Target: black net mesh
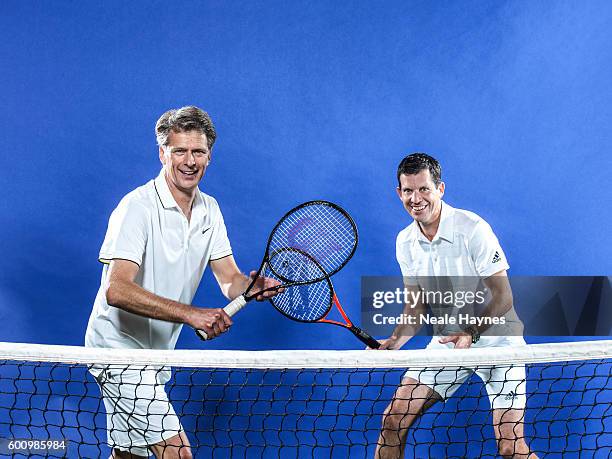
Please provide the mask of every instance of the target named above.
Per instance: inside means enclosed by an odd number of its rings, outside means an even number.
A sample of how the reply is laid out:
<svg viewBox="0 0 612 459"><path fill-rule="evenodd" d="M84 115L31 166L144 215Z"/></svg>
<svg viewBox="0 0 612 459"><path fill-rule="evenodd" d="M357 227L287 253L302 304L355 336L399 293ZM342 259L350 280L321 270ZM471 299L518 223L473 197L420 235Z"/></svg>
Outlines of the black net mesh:
<svg viewBox="0 0 612 459"><path fill-rule="evenodd" d="M26 457L108 457L110 453L108 434L110 429L110 442L123 441L123 447L143 445L143 439L173 436L176 432L175 417L187 434L194 457L306 457L373 457L389 404L402 380L406 368L306 369L174 368L168 382L166 373L158 366L131 367L109 365L90 372L87 365L0 360L0 434L3 456ZM540 457L609 457L612 453L612 412L611 359L605 359L529 364L526 370L526 407L522 421L525 441ZM436 404L412 423L406 434L405 458L498 457L489 397L480 378L472 374L446 402ZM9 439L52 440L67 439L66 450L30 450L19 453L7 450ZM412 368L416 372L472 372L480 367ZM392 436L387 434L389 443L386 447L394 447ZM293 359L287 355L287 367Z"/></svg>

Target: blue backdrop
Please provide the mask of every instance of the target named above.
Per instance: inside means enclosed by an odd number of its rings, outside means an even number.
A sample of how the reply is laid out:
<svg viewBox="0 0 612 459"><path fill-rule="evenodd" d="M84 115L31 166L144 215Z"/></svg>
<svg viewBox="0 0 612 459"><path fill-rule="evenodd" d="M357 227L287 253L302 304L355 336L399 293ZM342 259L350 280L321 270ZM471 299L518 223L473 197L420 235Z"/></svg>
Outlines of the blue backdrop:
<svg viewBox="0 0 612 459"><path fill-rule="evenodd" d="M607 275L612 273L612 254L609 234L611 193L609 185L612 112L612 74L611 3L604 1L511 2L479 1L442 2L251 2L59 2L4 1L0 24L2 101L0 105L4 166L0 171L2 194L0 221L3 264L0 286L0 340L80 345L101 274L97 256L110 213L123 195L156 175L159 169L153 124L164 110L188 104L200 105L212 115L219 137L202 190L216 197L222 206L237 261L245 272L258 266L269 230L284 212L301 201L319 198L338 202L353 215L360 229L360 245L354 259L334 280L341 300L350 315L358 320L360 276L399 274L394 255L395 235L411 221L395 195L395 167L404 154L420 149L441 159L449 204L477 212L492 224L510 260L512 275ZM291 323L265 302L242 311L230 333L205 345L186 329L178 347L253 349L290 348L360 348L352 335L328 326ZM194 302L204 307L226 304L208 271Z"/></svg>

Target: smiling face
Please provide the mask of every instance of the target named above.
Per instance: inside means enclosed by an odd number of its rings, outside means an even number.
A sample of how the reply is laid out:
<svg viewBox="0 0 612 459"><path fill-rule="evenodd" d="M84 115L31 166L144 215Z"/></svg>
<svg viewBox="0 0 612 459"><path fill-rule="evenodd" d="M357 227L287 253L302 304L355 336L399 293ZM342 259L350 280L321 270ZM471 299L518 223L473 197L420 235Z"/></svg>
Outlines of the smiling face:
<svg viewBox="0 0 612 459"><path fill-rule="evenodd" d="M401 174L399 178L400 185L396 191L405 208L415 221L417 221L424 228L438 223L441 213L441 200L444 193L444 182L440 182L437 186L434 182L428 169L424 169L415 174Z"/></svg>
<svg viewBox="0 0 612 459"><path fill-rule="evenodd" d="M206 170L211 158L211 150L209 149L206 135L199 131L193 130L185 132L176 132L172 131L169 133L166 145L160 147L159 152L160 161L163 163L164 174L169 187L173 195L177 193L190 196L194 194Z"/></svg>

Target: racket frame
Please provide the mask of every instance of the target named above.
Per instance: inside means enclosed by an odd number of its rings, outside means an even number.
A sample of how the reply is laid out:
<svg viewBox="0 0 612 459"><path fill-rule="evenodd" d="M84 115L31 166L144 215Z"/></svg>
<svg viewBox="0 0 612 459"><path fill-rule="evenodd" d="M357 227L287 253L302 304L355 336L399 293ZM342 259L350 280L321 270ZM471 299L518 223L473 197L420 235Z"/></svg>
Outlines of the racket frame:
<svg viewBox="0 0 612 459"><path fill-rule="evenodd" d="M298 284L284 286L289 287L297 285L307 285L325 281L330 292L328 304L324 312L315 319L304 319L292 316L281 309L276 303L272 297L270 301L277 311L291 320L304 323L326 323L346 328L350 331L360 340L369 347L373 349L377 349L381 346L379 342L365 331L353 324L341 305L338 299L330 277L326 276L322 280ZM332 309L332 305L335 305L340 314L345 321L345 323L327 318ZM312 260L323 273L325 272L319 262L306 253L302 253Z"/></svg>
<svg viewBox="0 0 612 459"><path fill-rule="evenodd" d="M275 225L269 234L263 258L256 275L246 289L243 295L248 302L260 294L269 291L277 290L281 287L273 287L259 291L253 295L247 295L255 284L257 280L261 275L266 265L271 259L276 254L283 250L292 249L300 252L315 261L321 270L322 275L318 278L307 281L302 281L287 283L282 287L287 287L295 285L304 285L318 282L333 275L339 271L345 266L355 253L359 239L357 227L353 219L344 209L337 205L328 201L322 200L311 200L303 203L293 208L284 214ZM342 264L331 272L327 273L316 259L305 251L295 247L282 247L278 249L272 254L270 254L270 246L276 231L289 215L301 209L313 205L324 205L334 209L343 215L352 227L355 236L355 240L351 251ZM282 276L278 276L270 264L270 268L279 278L287 280Z"/></svg>
<svg viewBox="0 0 612 459"><path fill-rule="evenodd" d="M327 279L329 283L328 277L336 273L345 266L355 253L358 243L358 232L356 224L350 215L341 207L331 202L323 200L313 200L302 203L291 209L283 215L272 229L267 240L265 252L258 270L244 292L233 300L223 308L228 315L232 316L245 307L247 303L263 293L274 291L292 286L312 284ZM322 205L330 207L342 214L347 220L352 228L355 239L350 252L342 263L329 274L319 265L321 264L305 251L294 247L282 247L278 249L271 256L270 251L270 247L276 231L283 222L293 213L301 209L313 205ZM305 281L293 281L264 289L250 295L248 294L259 278L274 254L282 250L295 250L304 254L316 263L321 270L322 274L319 278L312 279ZM200 339L204 340L208 339L207 334L202 330L195 330L195 332ZM275 275L279 275L272 268L270 264L270 268ZM283 276L277 276L283 279L287 279Z"/></svg>

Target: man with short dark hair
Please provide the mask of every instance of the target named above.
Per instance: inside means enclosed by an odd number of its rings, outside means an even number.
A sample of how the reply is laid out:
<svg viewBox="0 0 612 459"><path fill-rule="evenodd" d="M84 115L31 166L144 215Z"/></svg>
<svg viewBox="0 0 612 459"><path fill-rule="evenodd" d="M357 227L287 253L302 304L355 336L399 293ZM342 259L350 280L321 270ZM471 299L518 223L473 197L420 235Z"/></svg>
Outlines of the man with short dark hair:
<svg viewBox="0 0 612 459"><path fill-rule="evenodd" d="M227 331L232 324L231 318L220 308L201 308L190 305L205 269L209 264L224 295L230 299L236 298L246 289L251 279L240 272L234 260L224 221L217 200L199 190L198 186L209 166L216 134L213 124L207 113L193 105L165 112L157 121L156 133L162 170L157 178L127 194L112 213L98 259L104 264L101 282L89 321L85 339L86 346L131 349L174 349L183 324L205 331L209 338L214 338ZM170 377L169 370L118 369L95 367L90 370L100 385L107 412L108 437L113 457L148 457L151 450L158 458L190 458L191 451L187 437L163 387ZM257 285L261 289L274 285L271 279L259 279Z"/></svg>
<svg viewBox="0 0 612 459"><path fill-rule="evenodd" d="M444 276L460 276L480 278L492 294L483 316L503 317L508 330L523 329L512 306L513 299L506 272L509 267L504 253L492 229L482 218L471 212L453 208L442 200L445 190L439 162L427 154L415 153L405 157L399 165L397 173L398 184L397 193L406 210L413 219L413 223L399 233L396 242L396 255L407 289L419 289L419 278L427 276L438 279ZM495 366L476 369L452 369L408 370L383 416L383 424L376 451L376 458L398 458L403 455L408 429L419 416L436 402L450 397L460 385L475 372L485 383L493 411L493 422L499 453L504 457L535 458L524 440L523 425L525 402L525 366ZM432 339L427 348L438 349L526 345L522 336L507 336L495 326L480 325L467 327ZM382 341L380 349L399 349L418 332L420 325L397 325L390 338ZM416 317L425 311L426 305L420 301L406 306L406 312Z"/></svg>

